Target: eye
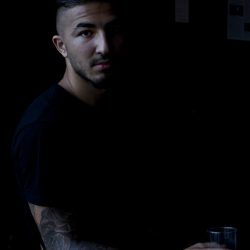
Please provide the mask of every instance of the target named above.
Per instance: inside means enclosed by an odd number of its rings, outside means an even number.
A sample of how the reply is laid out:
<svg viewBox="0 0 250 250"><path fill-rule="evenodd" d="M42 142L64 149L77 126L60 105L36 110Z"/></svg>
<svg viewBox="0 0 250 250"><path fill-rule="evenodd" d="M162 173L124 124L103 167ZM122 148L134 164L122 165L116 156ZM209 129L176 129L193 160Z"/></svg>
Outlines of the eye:
<svg viewBox="0 0 250 250"><path fill-rule="evenodd" d="M93 35L93 31L91 30L84 30L80 32L79 35L85 38L88 38L92 36Z"/></svg>

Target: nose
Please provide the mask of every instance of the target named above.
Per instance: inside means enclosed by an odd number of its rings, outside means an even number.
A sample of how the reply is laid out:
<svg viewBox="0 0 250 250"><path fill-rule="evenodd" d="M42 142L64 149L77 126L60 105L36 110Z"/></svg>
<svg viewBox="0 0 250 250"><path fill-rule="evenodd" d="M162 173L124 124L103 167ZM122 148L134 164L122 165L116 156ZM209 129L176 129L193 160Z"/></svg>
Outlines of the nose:
<svg viewBox="0 0 250 250"><path fill-rule="evenodd" d="M109 48L107 38L105 32L100 32L97 37L96 40L96 53L98 54L102 54L104 55L108 53L109 52Z"/></svg>

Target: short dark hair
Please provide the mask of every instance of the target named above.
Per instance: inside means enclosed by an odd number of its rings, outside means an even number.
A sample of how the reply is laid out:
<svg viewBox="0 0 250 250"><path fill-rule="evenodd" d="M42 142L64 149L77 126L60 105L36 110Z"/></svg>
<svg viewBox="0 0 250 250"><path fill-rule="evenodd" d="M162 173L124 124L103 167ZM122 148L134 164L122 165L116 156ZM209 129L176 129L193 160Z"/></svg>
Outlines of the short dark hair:
<svg viewBox="0 0 250 250"><path fill-rule="evenodd" d="M72 8L72 7L80 5L85 4L96 2L100 3L104 2L105 4L105 2L110 3L115 6L118 6L118 2L121 2L118 0L56 0L56 6L57 10L61 8Z"/></svg>
<svg viewBox="0 0 250 250"><path fill-rule="evenodd" d="M55 9L57 14L56 15L56 19L58 18L60 12L67 9L72 8L76 6L92 3L108 3L112 5L112 8L116 14L120 17L121 20L125 18L123 17L124 9L125 4L124 6L125 1L121 0L55 0ZM58 26L58 23L56 20L57 31L58 34L60 29Z"/></svg>

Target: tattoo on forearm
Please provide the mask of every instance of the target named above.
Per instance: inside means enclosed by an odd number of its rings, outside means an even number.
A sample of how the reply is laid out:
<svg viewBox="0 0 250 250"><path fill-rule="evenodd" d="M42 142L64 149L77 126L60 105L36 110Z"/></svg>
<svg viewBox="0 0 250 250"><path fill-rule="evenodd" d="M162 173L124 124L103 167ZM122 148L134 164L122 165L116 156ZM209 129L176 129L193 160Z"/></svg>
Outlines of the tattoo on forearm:
<svg viewBox="0 0 250 250"><path fill-rule="evenodd" d="M47 250L114 250L113 248L90 242L83 241L77 237L76 228L74 222L74 218L72 213L57 209L53 208L44 207L40 207L35 205L29 204L32 213L40 231L43 240Z"/></svg>

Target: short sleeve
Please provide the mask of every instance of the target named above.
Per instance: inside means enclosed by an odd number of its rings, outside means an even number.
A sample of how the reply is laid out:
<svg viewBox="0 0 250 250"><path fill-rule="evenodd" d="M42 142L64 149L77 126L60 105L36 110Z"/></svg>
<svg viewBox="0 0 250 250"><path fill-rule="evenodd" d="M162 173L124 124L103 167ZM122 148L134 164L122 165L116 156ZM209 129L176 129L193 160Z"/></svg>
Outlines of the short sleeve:
<svg viewBox="0 0 250 250"><path fill-rule="evenodd" d="M17 178L24 192L27 201L37 205L46 206L56 206L62 203L63 198L61 197L65 196L65 183L70 180L65 180L65 168L62 168L61 163L66 160L59 156L64 154L60 150L60 146L62 143L55 129L51 126L41 123L37 123L25 127L15 136L12 145L12 152Z"/></svg>

